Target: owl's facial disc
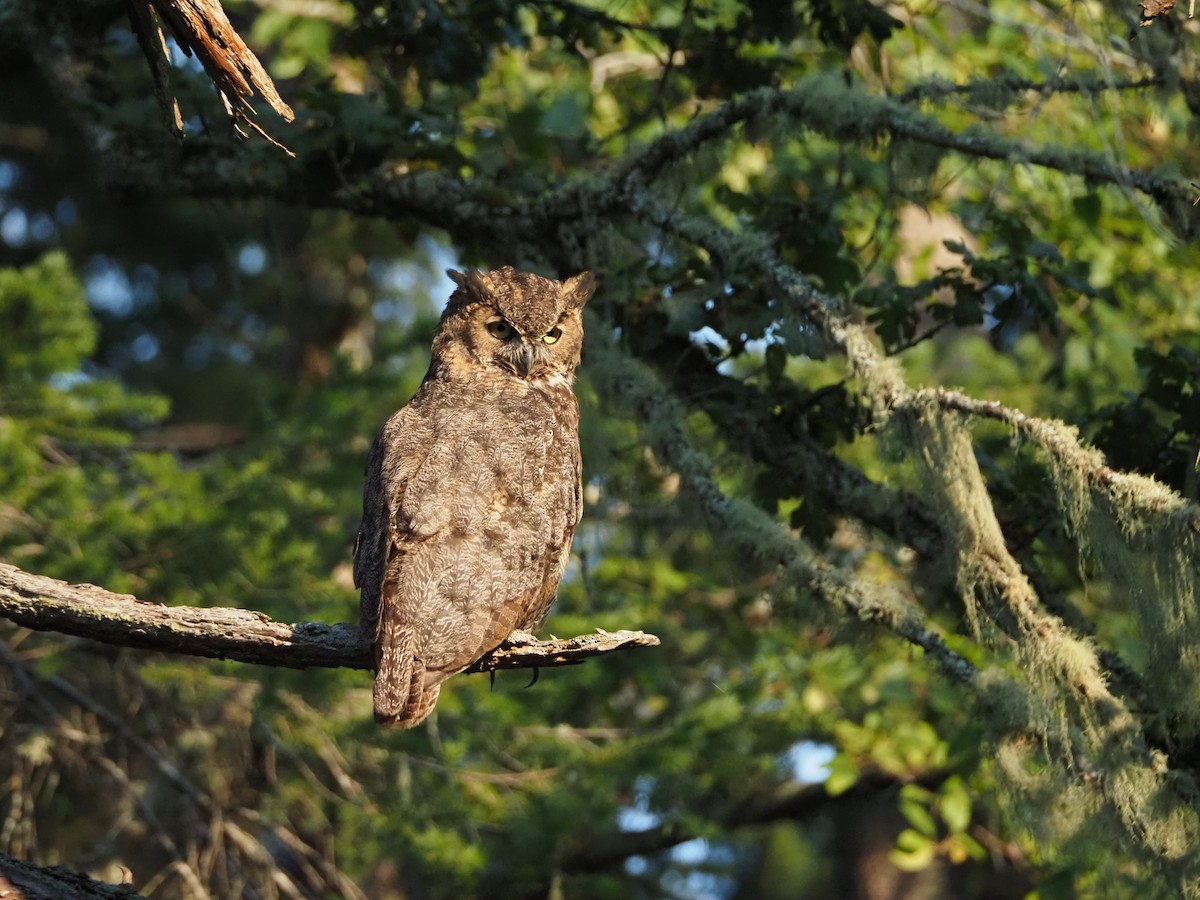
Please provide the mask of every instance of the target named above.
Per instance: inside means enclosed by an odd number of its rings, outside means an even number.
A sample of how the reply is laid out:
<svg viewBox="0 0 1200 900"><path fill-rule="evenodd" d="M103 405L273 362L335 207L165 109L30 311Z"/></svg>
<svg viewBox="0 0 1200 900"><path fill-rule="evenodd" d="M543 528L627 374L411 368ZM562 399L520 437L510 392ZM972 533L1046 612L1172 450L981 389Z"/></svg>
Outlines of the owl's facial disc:
<svg viewBox="0 0 1200 900"><path fill-rule="evenodd" d="M495 317L484 323L488 334L495 340L493 360L503 368L525 378L544 375L544 370L551 365L553 358L550 347L558 343L565 332L561 324L556 324L544 333L534 337L527 337L519 327L500 317Z"/></svg>
<svg viewBox="0 0 1200 900"><path fill-rule="evenodd" d="M538 355L536 351L514 326L503 318L496 318L487 322L485 326L488 332L498 343L493 357L500 366L523 377L530 377Z"/></svg>

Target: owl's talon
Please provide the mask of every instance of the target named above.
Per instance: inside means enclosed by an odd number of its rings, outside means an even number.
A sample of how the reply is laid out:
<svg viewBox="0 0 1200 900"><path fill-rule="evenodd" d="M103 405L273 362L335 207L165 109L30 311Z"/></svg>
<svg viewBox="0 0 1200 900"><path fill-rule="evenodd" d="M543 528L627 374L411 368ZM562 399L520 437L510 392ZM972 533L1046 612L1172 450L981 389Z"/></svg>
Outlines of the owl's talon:
<svg viewBox="0 0 1200 900"><path fill-rule="evenodd" d="M533 675L529 683L525 687L526 689L530 688L534 686L538 680L540 676L540 668L533 668Z"/></svg>
<svg viewBox="0 0 1200 900"><path fill-rule="evenodd" d="M489 672L490 682L490 689L493 693L494 691L496 679L496 670L492 668Z"/></svg>
<svg viewBox="0 0 1200 900"><path fill-rule="evenodd" d="M513 646L523 645L537 642L537 638L529 632L519 630L511 633L504 643Z"/></svg>

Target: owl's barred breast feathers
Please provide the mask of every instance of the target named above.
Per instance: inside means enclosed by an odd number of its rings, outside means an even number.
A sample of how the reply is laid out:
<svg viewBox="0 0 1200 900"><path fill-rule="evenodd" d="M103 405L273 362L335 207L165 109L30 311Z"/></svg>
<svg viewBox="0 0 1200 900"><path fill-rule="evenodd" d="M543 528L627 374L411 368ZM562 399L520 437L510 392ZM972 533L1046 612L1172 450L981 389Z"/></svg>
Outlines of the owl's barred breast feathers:
<svg viewBox="0 0 1200 900"><path fill-rule="evenodd" d="M567 562L572 536L581 512L581 466L578 442L578 407L571 387L583 340L582 309L595 288L590 272L559 282L506 267L492 272L449 272L457 287L438 325L428 374L413 399L389 419L375 440L367 463L363 517L355 559L355 582L361 591L361 627L372 639L376 669L374 699L377 722L408 728L425 718L433 708L442 682L497 647L516 629L534 629L546 615Z"/></svg>

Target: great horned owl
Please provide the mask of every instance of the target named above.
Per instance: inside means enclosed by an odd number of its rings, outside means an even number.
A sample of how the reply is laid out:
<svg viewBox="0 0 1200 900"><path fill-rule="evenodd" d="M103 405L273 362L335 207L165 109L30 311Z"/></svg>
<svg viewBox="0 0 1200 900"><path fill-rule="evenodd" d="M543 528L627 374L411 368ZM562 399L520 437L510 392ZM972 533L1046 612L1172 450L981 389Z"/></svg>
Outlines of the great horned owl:
<svg viewBox="0 0 1200 900"><path fill-rule="evenodd" d="M355 553L354 581L361 590L361 627L372 642L375 662L374 709L377 722L400 727L414 726L431 712L443 682L501 644L514 631L538 627L555 596L581 512L581 462L578 441L578 406L571 387L583 344L582 309L595 289L590 272L557 282L506 267L492 272L448 272L457 286L434 334L431 365L415 397L387 421L374 442L366 468L364 511Z"/></svg>

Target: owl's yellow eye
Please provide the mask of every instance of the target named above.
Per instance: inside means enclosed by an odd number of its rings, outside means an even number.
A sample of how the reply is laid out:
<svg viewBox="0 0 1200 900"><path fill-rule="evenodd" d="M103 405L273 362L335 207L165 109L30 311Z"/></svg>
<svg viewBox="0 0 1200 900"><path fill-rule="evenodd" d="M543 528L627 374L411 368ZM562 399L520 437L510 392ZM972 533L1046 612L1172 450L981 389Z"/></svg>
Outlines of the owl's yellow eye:
<svg viewBox="0 0 1200 900"><path fill-rule="evenodd" d="M559 340L562 334L562 328L556 326L544 335L543 341L548 344L554 344Z"/></svg>
<svg viewBox="0 0 1200 900"><path fill-rule="evenodd" d="M500 340L507 340L511 338L515 335L515 329L506 321L502 319L498 319L487 323L486 327L489 333L494 337Z"/></svg>

